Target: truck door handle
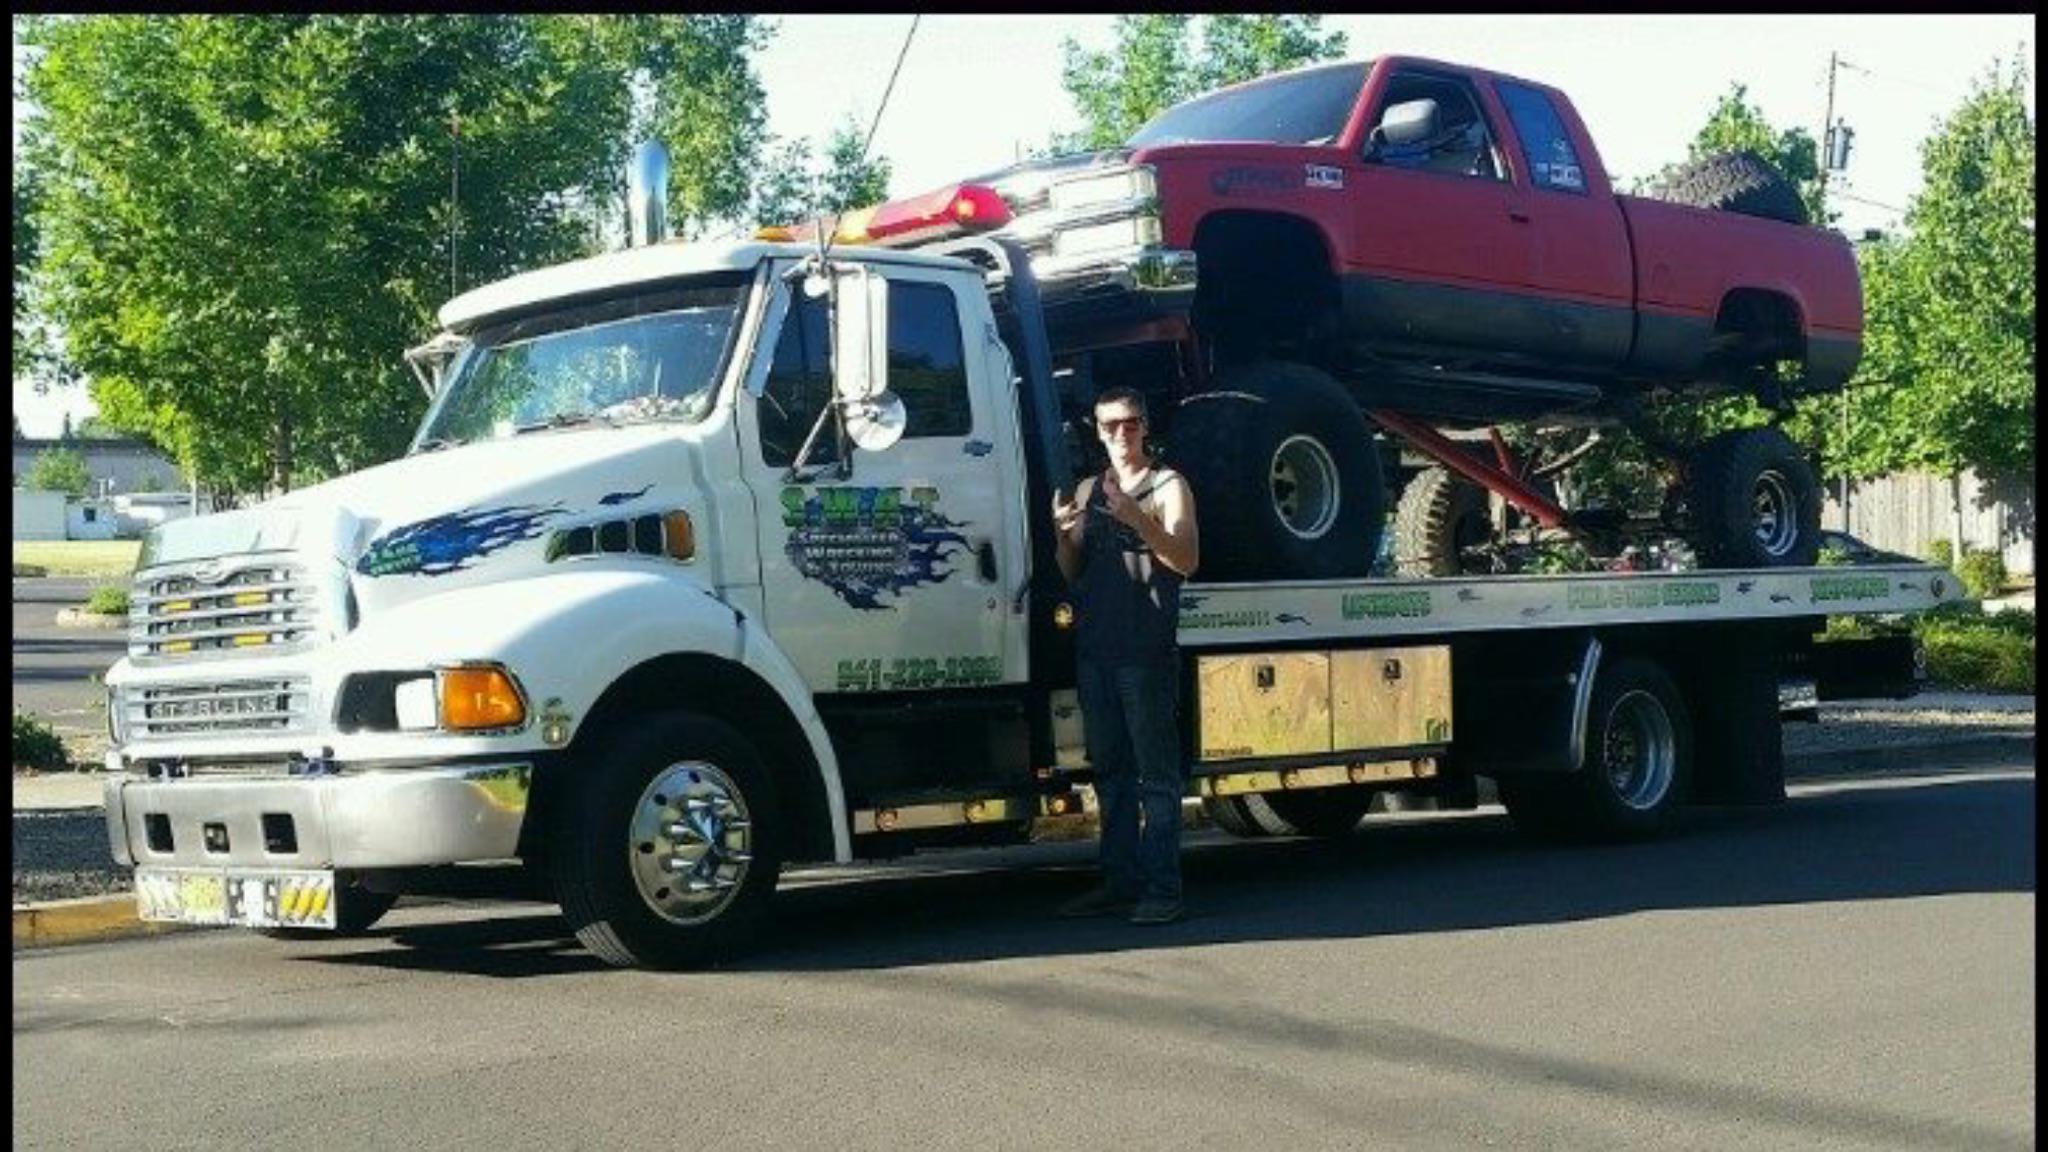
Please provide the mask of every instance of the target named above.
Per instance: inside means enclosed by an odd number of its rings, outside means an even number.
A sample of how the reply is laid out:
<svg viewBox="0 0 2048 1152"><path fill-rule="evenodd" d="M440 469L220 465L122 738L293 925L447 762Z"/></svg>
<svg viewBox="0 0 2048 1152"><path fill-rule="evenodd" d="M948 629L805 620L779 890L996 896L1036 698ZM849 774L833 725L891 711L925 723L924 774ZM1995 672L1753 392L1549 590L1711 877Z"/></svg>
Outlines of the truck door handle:
<svg viewBox="0 0 2048 1152"><path fill-rule="evenodd" d="M979 577L983 583L994 583L998 577L996 553L992 540L984 539L978 545L976 551Z"/></svg>

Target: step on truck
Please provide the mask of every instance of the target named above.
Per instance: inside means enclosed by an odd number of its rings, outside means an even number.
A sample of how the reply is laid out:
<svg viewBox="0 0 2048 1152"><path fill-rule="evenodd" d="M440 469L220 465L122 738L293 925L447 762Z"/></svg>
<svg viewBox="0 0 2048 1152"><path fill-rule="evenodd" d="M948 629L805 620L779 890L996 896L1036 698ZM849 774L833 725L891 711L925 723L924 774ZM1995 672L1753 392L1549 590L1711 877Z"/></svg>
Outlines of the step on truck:
<svg viewBox="0 0 2048 1152"><path fill-rule="evenodd" d="M440 311L444 332L411 357L432 400L405 457L250 507L161 525L147 536L134 578L129 652L107 675L111 737L105 811L114 856L131 866L144 919L250 927L274 934L365 932L403 893L459 890L484 875L539 880L592 953L618 965L685 966L741 946L788 867L1026 839L1039 822L1080 812L1089 778L1074 688L1073 605L1053 559L1051 497L1074 482L1067 412L1027 255L1007 240L970 239L937 253L795 244L661 242L661 153L644 148L628 249L507 279L457 297ZM1911 691L1914 659L1904 641L1816 644L1826 614L1917 611L1959 596L1951 576L1928 566L1188 584L1179 629L1191 795L1238 835L1345 834L1379 793L1411 793L1470 807L1479 777L1493 778L1515 822L1541 834L1629 836L1658 832L1686 801L1767 803L1783 797L1779 731L1783 702Z"/></svg>

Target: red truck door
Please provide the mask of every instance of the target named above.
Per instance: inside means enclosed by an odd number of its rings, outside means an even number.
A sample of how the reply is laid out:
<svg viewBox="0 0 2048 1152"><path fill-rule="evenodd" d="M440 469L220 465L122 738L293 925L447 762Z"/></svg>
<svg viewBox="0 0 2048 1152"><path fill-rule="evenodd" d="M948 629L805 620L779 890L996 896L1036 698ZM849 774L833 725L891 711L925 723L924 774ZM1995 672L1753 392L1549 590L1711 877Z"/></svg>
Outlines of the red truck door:
<svg viewBox="0 0 2048 1152"><path fill-rule="evenodd" d="M1430 148L1375 147L1369 137L1364 146L1358 184L1351 197L1355 238L1346 288L1356 295L1348 312L1374 337L1495 355L1520 353L1519 324L1502 324L1535 276L1532 231L1518 217L1525 194L1510 182L1498 126L1468 77L1404 66L1374 77L1365 124L1378 126L1389 107L1419 99L1436 101L1441 147Z"/></svg>
<svg viewBox="0 0 2048 1152"><path fill-rule="evenodd" d="M1526 190L1516 220L1533 238L1534 258L1525 268L1532 276L1524 286L1543 297L1548 320L1539 352L1553 361L1584 369L1613 369L1627 356L1634 328L1632 258L1626 226L1605 173L1575 117L1557 96L1536 86L1502 78L1493 85L1511 134L1502 144L1519 187Z"/></svg>

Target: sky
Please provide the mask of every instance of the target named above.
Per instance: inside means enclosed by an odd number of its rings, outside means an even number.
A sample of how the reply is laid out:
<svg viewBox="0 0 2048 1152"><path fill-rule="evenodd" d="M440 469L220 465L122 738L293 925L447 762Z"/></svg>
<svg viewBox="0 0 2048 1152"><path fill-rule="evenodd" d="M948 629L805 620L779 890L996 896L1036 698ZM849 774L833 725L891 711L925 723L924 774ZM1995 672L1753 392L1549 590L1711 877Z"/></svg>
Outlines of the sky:
<svg viewBox="0 0 2048 1152"><path fill-rule="evenodd" d="M1804 128L1818 139L1826 109L1830 52L1838 55L1833 110L1855 133L1848 169L1830 176L1830 190L1845 233L1894 228L1919 184L1919 144L1996 60L2029 59L2039 40L2033 15L1843 15L1523 16L1519 15L1328 16L1324 27L1348 34L1347 55L1359 58L1398 52L1491 69L1555 85L1573 99L1606 165L1623 186L1680 158L1719 97L1738 81L1773 126ZM1079 123L1060 83L1063 38L1101 49L1113 43L1113 16L926 15L918 23L872 145L892 166L891 195L912 195L1006 164ZM772 134L821 142L850 116L864 130L872 121L913 20L910 15L778 16L772 44L758 59ZM47 397L17 381L13 404L29 435L55 435L67 409L76 421L93 409L82 388ZM2035 111L2034 83L2029 77L2026 104Z"/></svg>

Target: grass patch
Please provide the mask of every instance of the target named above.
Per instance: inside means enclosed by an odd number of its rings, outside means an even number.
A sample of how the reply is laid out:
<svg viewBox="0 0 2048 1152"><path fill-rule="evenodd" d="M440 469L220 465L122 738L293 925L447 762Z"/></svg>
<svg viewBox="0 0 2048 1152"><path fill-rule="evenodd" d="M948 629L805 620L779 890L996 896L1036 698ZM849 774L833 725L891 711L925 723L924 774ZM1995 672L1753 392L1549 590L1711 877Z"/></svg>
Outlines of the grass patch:
<svg viewBox="0 0 2048 1152"><path fill-rule="evenodd" d="M38 771L60 771L70 767L70 759L61 740L49 725L34 716L17 711L13 715L13 764L16 769L30 769Z"/></svg>
<svg viewBox="0 0 2048 1152"><path fill-rule="evenodd" d="M1909 632L1916 637L1925 654L1929 681L1937 687L1963 690L2034 693L2036 620L2033 612L2018 610L1986 614L1977 603L1950 603L1937 609L1901 620L1865 617L1831 617L1823 638L1849 638Z"/></svg>
<svg viewBox="0 0 2048 1152"><path fill-rule="evenodd" d="M134 571L141 543L138 539L108 541L13 541L12 561L17 568L26 565L43 569L47 575L55 577L126 577Z"/></svg>
<svg viewBox="0 0 2048 1152"><path fill-rule="evenodd" d="M87 612L99 614L126 616L130 608L130 593L126 587L108 585L95 588L85 606Z"/></svg>

